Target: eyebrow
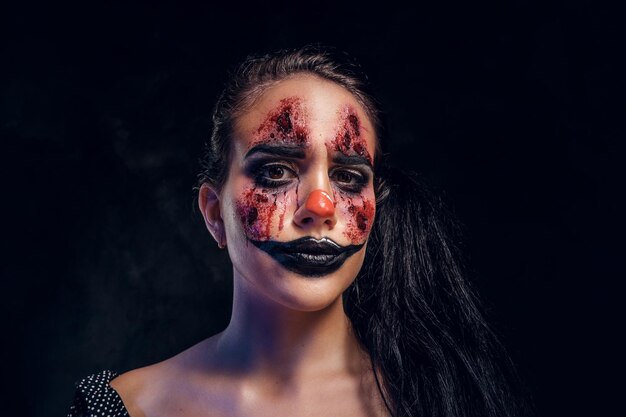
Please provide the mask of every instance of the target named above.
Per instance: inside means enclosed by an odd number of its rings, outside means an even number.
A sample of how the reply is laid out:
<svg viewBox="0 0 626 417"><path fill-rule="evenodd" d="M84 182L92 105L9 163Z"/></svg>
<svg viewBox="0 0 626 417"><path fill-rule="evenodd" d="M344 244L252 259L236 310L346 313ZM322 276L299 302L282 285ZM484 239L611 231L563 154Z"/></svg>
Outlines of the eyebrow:
<svg viewBox="0 0 626 417"><path fill-rule="evenodd" d="M253 147L245 154L244 159L245 160L258 153L281 157L299 159L305 159L306 156L304 147L299 145L284 145L260 144ZM373 167L368 158L358 155L346 155L342 153L335 153L332 159L333 163L340 165L353 166L364 165L373 170Z"/></svg>
<svg viewBox="0 0 626 417"><path fill-rule="evenodd" d="M359 165L365 165L372 169L373 169L372 165L369 160L365 157L358 155L347 155L340 153L336 153L333 157L332 161L337 164L344 165L352 166Z"/></svg>
<svg viewBox="0 0 626 417"><path fill-rule="evenodd" d="M305 151L303 147L298 145L278 145L260 144L253 147L248 151L244 157L246 159L257 153L262 153L277 156L290 158L303 159L305 158Z"/></svg>

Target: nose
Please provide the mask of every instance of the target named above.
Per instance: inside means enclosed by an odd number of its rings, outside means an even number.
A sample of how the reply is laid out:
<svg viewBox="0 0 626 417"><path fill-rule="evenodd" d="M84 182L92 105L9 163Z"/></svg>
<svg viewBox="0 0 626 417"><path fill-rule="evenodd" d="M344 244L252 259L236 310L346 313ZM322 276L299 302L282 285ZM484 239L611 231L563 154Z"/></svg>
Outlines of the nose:
<svg viewBox="0 0 626 417"><path fill-rule="evenodd" d="M328 193L322 190L313 190L308 197L305 205L306 209L316 214L321 217L328 217L334 215L334 203Z"/></svg>
<svg viewBox="0 0 626 417"><path fill-rule="evenodd" d="M329 194L325 190L317 189L310 192L304 205L299 208L295 214L294 221L302 227L309 226L317 226L326 225L332 229L335 225L337 221L335 214L335 204Z"/></svg>

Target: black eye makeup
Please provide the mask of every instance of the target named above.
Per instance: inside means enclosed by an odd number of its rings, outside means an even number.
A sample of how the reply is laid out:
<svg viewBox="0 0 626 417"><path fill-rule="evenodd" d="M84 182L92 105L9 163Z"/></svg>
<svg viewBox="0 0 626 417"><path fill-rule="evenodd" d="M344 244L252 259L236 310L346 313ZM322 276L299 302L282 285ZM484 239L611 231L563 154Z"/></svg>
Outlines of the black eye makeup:
<svg viewBox="0 0 626 417"><path fill-rule="evenodd" d="M261 158L250 161L246 168L247 175L253 179L255 185L265 188L272 189L277 189L286 186L292 182L297 178L296 168L291 163L284 161L277 161L273 159L269 161L264 158Z"/></svg>
<svg viewBox="0 0 626 417"><path fill-rule="evenodd" d="M352 193L359 193L366 187L369 181L369 175L356 169L349 169L341 167L331 169L330 177L333 182L342 190Z"/></svg>
<svg viewBox="0 0 626 417"><path fill-rule="evenodd" d="M261 187L268 189L276 190L287 187L298 180L299 171L298 166L294 162L273 157L268 157L264 158L253 158L246 165L245 170L246 174L253 180L255 185ZM352 194L358 194L368 185L370 177L369 169L359 169L355 167L348 167L341 165L330 168L329 177L332 185L340 191Z"/></svg>

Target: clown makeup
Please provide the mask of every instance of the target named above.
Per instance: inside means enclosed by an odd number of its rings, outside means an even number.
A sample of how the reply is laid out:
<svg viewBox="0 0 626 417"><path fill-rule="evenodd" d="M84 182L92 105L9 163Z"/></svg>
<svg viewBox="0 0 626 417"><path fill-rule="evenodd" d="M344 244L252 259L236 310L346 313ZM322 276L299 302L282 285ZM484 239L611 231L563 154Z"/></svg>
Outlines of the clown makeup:
<svg viewBox="0 0 626 417"><path fill-rule="evenodd" d="M252 183L237 201L237 213L249 240L265 241L271 239L274 216L278 208L278 233L283 230L285 215L288 207L298 203L298 186L293 184L296 170L295 161L305 157L305 150L309 147L308 134L305 117L305 110L299 97L289 97L281 100L278 106L271 111L254 133L252 143L244 158L246 162L246 174L252 179Z"/></svg>
<svg viewBox="0 0 626 417"><path fill-rule="evenodd" d="M306 125L306 115L302 100L298 97L289 97L281 100L278 106L269 113L255 132L252 145L280 142L287 144L298 145L306 147L308 145L307 138L309 134Z"/></svg>
<svg viewBox="0 0 626 417"><path fill-rule="evenodd" d="M352 106L346 104L338 113L339 122L333 140L325 144L329 154L336 155L335 161L342 162L344 166L362 167L366 165L373 176L373 160L367 148L367 143L363 134L364 129L356 111ZM344 232L345 236L352 242L361 242L367 239L375 213L374 199L373 194L360 192L347 193L333 190L334 199L340 198L337 206L349 220L347 228Z"/></svg>
<svg viewBox="0 0 626 417"><path fill-rule="evenodd" d="M269 254L286 268L301 275L325 275L338 269L346 259L361 249L367 240L375 214L375 200L373 182L373 152L375 141L369 121L363 122L364 113L358 111L356 102L348 92L311 90L309 94L268 98L248 113L240 131L239 153L242 157L242 173L235 188L234 215L242 227L246 243L251 242L257 247Z"/></svg>
<svg viewBox="0 0 626 417"><path fill-rule="evenodd" d="M373 188L373 159L369 150L366 135L371 133L363 126L357 110L347 103L333 111L327 123L317 123L314 138L311 133L311 121L305 99L298 97L283 98L262 119L261 123L252 132L251 142L245 150L243 169L247 179L244 187L236 198L236 213L247 239L259 246L258 242L269 242L273 246L277 242L287 243L307 236L295 236L286 229L302 205L316 205L315 199L321 195L319 188L304 180L322 166L330 187L322 192L331 199L330 210L327 203L323 212L329 217L336 217L337 222L331 236L322 235L341 248L352 247L351 253L359 249L366 241L375 215L375 198ZM322 159L324 165L318 165Z"/></svg>
<svg viewBox="0 0 626 417"><path fill-rule="evenodd" d="M331 142L326 144L329 152L335 151L348 156L353 155L359 156L364 158L369 162L370 166L373 165L373 160L367 148L367 143L362 134L363 127L356 111L353 106L345 105L338 113L339 123L334 138Z"/></svg>

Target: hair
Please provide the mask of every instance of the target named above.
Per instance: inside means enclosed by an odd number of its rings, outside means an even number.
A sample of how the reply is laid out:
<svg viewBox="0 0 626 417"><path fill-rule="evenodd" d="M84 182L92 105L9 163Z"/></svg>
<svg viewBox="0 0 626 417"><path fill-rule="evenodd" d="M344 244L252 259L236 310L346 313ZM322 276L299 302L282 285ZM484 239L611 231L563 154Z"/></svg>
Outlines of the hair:
<svg viewBox="0 0 626 417"><path fill-rule="evenodd" d="M331 81L347 89L363 107L375 128L377 147L375 154L375 180L377 211L369 239L364 263L356 279L343 295L345 308L358 340L370 356L379 391L393 417L418 416L450 417L471 416L526 416L521 386L508 356L483 317L477 298L466 281L458 245L459 227L447 207L416 175L392 168L382 161L382 127L380 107L369 91L370 85L358 64L346 54L329 47L307 46L295 50L283 50L269 54L249 56L235 71L214 107L212 135L207 143L197 185L207 182L219 190L227 179L233 123L268 87L294 75L309 74Z"/></svg>

